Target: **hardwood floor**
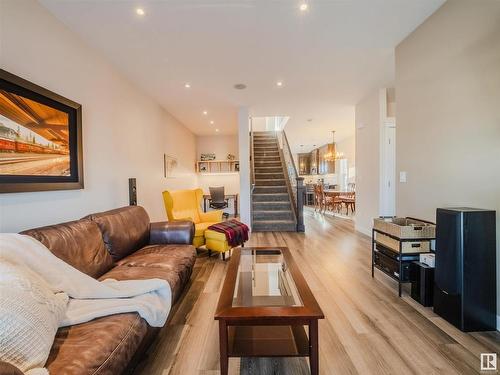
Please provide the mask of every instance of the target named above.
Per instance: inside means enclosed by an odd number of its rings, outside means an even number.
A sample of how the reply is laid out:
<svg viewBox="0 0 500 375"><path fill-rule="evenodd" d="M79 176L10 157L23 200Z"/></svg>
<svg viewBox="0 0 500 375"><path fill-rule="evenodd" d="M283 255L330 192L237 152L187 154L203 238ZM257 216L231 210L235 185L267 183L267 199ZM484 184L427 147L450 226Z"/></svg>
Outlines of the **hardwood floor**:
<svg viewBox="0 0 500 375"><path fill-rule="evenodd" d="M252 233L248 246L288 246L326 316L319 324L320 348L320 374L474 374L480 372L479 353L488 352L500 353L500 332L464 334L435 315L431 308L424 308L410 298L406 292L401 299L397 297L397 286L394 281L376 271L375 279L371 278L370 265L371 259L369 238L354 231L353 221L344 219L316 214L310 209L305 211L306 233L282 232ZM150 350L149 355L136 371L136 375L197 374L219 374L218 341L218 326L213 317L228 263L202 253L197 260L191 282L180 303L176 305L167 326L162 331ZM230 374L239 374L239 359L230 359Z"/></svg>

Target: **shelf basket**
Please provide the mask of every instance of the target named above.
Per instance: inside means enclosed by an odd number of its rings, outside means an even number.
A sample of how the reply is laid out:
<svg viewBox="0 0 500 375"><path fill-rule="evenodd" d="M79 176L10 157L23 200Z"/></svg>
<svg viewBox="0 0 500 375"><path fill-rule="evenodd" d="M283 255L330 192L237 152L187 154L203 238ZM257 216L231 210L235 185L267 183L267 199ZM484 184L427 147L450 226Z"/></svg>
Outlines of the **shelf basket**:
<svg viewBox="0 0 500 375"><path fill-rule="evenodd" d="M374 218L374 229L383 232L399 239L431 239L435 238L435 231L436 227L435 224L430 223L411 218L392 218L388 220L383 218Z"/></svg>

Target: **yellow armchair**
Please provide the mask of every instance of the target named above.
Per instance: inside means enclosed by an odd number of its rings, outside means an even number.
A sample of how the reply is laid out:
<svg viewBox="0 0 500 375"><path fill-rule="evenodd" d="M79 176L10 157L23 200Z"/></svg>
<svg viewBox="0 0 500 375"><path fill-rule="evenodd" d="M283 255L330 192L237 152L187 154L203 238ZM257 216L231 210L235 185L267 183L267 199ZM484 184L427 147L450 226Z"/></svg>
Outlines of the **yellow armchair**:
<svg viewBox="0 0 500 375"><path fill-rule="evenodd" d="M223 210L217 210L206 212L201 211L201 205L203 197L203 189L195 189L191 190L165 191L162 193L167 216L169 221L187 219L193 221L195 225L195 235L193 240L193 244L195 247L199 247L205 244L205 240L204 233L208 226L222 221Z"/></svg>

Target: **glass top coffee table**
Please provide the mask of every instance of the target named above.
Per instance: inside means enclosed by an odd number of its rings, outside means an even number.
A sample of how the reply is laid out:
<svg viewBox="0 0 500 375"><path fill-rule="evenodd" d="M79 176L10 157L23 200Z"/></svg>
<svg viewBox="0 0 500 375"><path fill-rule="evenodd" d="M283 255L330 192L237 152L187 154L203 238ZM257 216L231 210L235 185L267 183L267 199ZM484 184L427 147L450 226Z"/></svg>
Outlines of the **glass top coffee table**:
<svg viewBox="0 0 500 375"><path fill-rule="evenodd" d="M287 248L281 247L251 247L234 249L230 262L214 318L219 321L220 356L221 374L228 374L228 357L267 357L308 356L312 375L318 374L318 319L323 319L324 315ZM309 331L307 336L305 325Z"/></svg>

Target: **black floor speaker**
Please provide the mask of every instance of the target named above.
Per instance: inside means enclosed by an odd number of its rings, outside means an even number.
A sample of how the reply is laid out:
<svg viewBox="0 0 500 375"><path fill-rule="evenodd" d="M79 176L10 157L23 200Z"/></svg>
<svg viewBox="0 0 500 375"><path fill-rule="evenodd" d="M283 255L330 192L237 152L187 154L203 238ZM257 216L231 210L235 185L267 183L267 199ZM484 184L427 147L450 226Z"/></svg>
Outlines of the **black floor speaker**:
<svg viewBox="0 0 500 375"><path fill-rule="evenodd" d="M129 205L133 206L137 205L137 195L136 178L129 178Z"/></svg>
<svg viewBox="0 0 500 375"><path fill-rule="evenodd" d="M497 305L496 276L496 211L467 208L449 208L447 209L437 209L436 225L436 250L434 304L434 312L463 331L492 331L496 329L496 309Z"/></svg>

